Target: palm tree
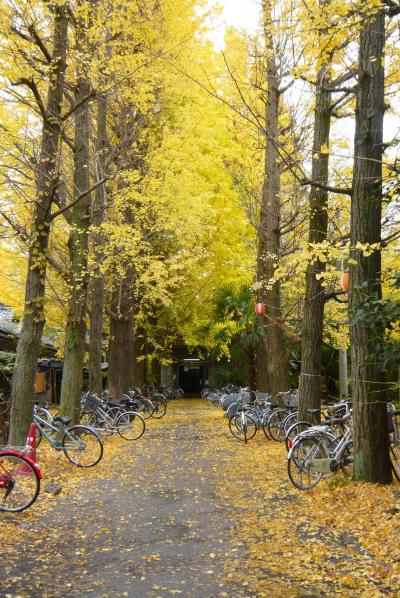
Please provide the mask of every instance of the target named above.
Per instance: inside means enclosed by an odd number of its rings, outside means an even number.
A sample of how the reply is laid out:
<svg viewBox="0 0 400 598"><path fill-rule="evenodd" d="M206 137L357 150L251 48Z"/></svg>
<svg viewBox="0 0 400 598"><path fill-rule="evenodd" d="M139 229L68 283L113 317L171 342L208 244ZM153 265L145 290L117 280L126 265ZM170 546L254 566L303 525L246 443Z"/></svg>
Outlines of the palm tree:
<svg viewBox="0 0 400 598"><path fill-rule="evenodd" d="M212 345L211 353L216 357L227 356L233 351L239 352L241 358L245 360L247 384L252 390L256 385L256 366L257 346L261 337L261 331L254 311L255 297L249 285L243 285L237 289L232 285L224 285L216 290L212 301L213 307L209 324L206 329Z"/></svg>

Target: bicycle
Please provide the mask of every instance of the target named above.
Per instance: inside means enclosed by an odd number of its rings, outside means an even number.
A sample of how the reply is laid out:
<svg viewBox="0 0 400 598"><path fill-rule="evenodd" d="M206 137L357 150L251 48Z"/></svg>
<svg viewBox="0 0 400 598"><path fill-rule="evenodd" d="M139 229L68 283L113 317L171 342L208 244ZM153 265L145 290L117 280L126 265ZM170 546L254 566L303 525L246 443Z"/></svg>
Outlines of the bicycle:
<svg viewBox="0 0 400 598"><path fill-rule="evenodd" d="M309 415L309 421L305 420L296 420L293 424L288 427L287 424L289 418L286 418L285 429L285 443L287 451L292 447L296 437L306 430L319 423L322 409L318 408L308 409L306 410ZM350 413L348 403L344 401L340 401L340 402L328 408L322 408L326 410L327 416L342 417ZM297 411L294 415L298 416Z"/></svg>
<svg viewBox="0 0 400 598"><path fill-rule="evenodd" d="M285 432L287 428L287 422L291 421L296 412L297 407L292 407L280 408L279 406L275 405L273 410L263 422L263 427L266 437L277 442L283 442L285 438Z"/></svg>
<svg viewBox="0 0 400 598"><path fill-rule="evenodd" d="M130 410L134 411L141 414L144 419L148 419L153 417L154 411L154 405L151 399L143 397L141 393L140 389L136 388L136 389L128 391L128 394L123 394L121 398L118 403L121 407Z"/></svg>
<svg viewBox="0 0 400 598"><path fill-rule="evenodd" d="M395 477L400 482L400 410L395 410L394 406L388 403L388 420L389 442L389 446L392 470Z"/></svg>
<svg viewBox="0 0 400 598"><path fill-rule="evenodd" d="M40 483L42 476L39 466L27 455L23 453L24 449L20 449L9 447L5 447L0 450L0 511L11 512L22 512L31 506L36 500L40 492Z"/></svg>
<svg viewBox="0 0 400 598"><path fill-rule="evenodd" d="M288 475L293 485L300 490L309 490L318 484L320 480L332 476L341 468L345 475L349 475L353 465L352 446L352 430L350 426L346 426L344 433L340 436L336 436L330 431L332 426L341 426L349 421L350 413L343 417L332 418L325 424L314 426L303 432L296 438L288 454Z"/></svg>
<svg viewBox="0 0 400 598"><path fill-rule="evenodd" d="M232 435L240 440L244 440L245 444L254 437L258 429L257 423L253 416L246 412L244 408L241 408L229 421L229 428Z"/></svg>
<svg viewBox="0 0 400 598"><path fill-rule="evenodd" d="M83 397L82 402L81 422L84 422L92 427L97 432L104 434L114 434L116 431L120 436L126 440L137 440L144 434L146 427L145 420L139 413L127 409L126 405L122 404L111 404L93 394L86 393Z"/></svg>
<svg viewBox="0 0 400 598"><path fill-rule="evenodd" d="M33 419L37 429L37 447L40 443L43 436L56 452L62 451L68 460L73 464L80 467L93 467L103 458L103 444L100 437L92 428L80 424L67 428L73 418L62 416L57 416L53 417L51 422L43 418L34 409Z"/></svg>

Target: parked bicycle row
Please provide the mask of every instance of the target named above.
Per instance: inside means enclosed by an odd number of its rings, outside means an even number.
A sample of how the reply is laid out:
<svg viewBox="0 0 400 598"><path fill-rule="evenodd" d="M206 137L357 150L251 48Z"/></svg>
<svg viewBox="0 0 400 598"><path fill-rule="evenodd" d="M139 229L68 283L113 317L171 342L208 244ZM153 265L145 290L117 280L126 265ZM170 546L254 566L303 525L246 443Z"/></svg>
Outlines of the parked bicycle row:
<svg viewBox="0 0 400 598"><path fill-rule="evenodd" d="M246 443L252 439L258 431L262 430L267 440L284 443L288 454L288 473L290 481L298 489L307 490L317 485L320 480L328 478L341 471L346 475L352 475L353 465L353 436L351 403L343 401L322 409L307 409L307 419L299 419L297 391L293 390L276 394L279 402L273 402L271 396L266 393L251 392L246 389L238 389L224 388L217 392L204 392L203 401L223 409L227 417L230 433L236 438ZM400 412L392 404L388 404L388 425L390 456L394 475L400 482Z"/></svg>
<svg viewBox="0 0 400 598"><path fill-rule="evenodd" d="M32 420L25 447L6 446L0 449L0 511L20 512L30 507L39 495L42 476L39 466L36 461L36 450L42 440L46 440L53 450L64 455L73 465L84 468L93 467L101 461L104 453L104 436L116 434L127 441L135 441L140 439L146 431L146 421L151 418L160 419L166 415L168 399L177 398L177 390L167 389L167 394L154 391L150 392L143 392L137 387L121 397L119 401L112 400L107 391L101 397L89 392L83 394L80 405L80 424L71 425L73 418L60 415L56 405L34 405Z"/></svg>

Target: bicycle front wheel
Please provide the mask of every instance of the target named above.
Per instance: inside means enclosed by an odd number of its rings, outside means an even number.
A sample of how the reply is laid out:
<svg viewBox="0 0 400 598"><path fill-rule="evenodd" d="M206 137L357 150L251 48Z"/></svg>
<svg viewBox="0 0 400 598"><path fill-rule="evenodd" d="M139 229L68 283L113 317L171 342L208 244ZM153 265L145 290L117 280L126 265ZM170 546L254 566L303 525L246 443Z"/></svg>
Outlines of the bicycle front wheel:
<svg viewBox="0 0 400 598"><path fill-rule="evenodd" d="M273 411L267 411L264 415L262 421L262 428L266 437L268 440L272 440L271 436L269 434L269 421L273 414Z"/></svg>
<svg viewBox="0 0 400 598"><path fill-rule="evenodd" d="M229 429L231 433L234 437L244 441L246 443L254 437L256 433L258 428L256 423L252 416L246 413L243 418L241 411L232 417L229 421Z"/></svg>
<svg viewBox="0 0 400 598"><path fill-rule="evenodd" d="M295 487L301 490L308 490L317 485L322 478L322 473L313 470L312 466L312 462L326 456L319 443L314 437L304 437L297 442L288 461L288 471L289 479Z"/></svg>
<svg viewBox="0 0 400 598"><path fill-rule="evenodd" d="M132 441L133 440L137 440L144 434L146 426L145 421L143 417L137 413L132 411L128 411L121 414L118 418L116 422L116 427L119 435L126 440Z"/></svg>
<svg viewBox="0 0 400 598"><path fill-rule="evenodd" d="M40 479L38 474L30 461L23 456L5 452L0 454L0 511L13 512L21 512L28 508L34 503L38 496L40 491Z"/></svg>
<svg viewBox="0 0 400 598"><path fill-rule="evenodd" d="M390 455L392 468L394 475L399 482L400 480L400 446L397 444L391 444L390 447Z"/></svg>
<svg viewBox="0 0 400 598"><path fill-rule="evenodd" d="M68 429L65 433L62 440L62 447L65 455L70 462L79 467L93 467L102 459L103 453L103 444L98 434L92 429L88 427L80 425L75 425Z"/></svg>
<svg viewBox="0 0 400 598"><path fill-rule="evenodd" d="M285 436L292 425L299 421L298 418L298 412L293 412L295 413L291 413L284 419L283 423L283 427Z"/></svg>

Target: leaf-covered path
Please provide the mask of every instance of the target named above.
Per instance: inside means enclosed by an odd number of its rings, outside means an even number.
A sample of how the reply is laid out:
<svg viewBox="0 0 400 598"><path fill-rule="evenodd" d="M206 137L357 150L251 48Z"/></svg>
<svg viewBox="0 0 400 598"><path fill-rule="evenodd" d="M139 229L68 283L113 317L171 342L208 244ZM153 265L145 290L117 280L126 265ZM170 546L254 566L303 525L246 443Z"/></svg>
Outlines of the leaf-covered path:
<svg viewBox="0 0 400 598"><path fill-rule="evenodd" d="M63 485L62 495L51 499L44 493L31 511L19 516L2 516L2 566L0 572L0 596L117 596L165 598L174 595L194 598L264 596L374 596L399 595L399 517L393 509L396 505L396 490L349 484L324 485L309 495L297 494L290 486L286 478L284 448L269 443L260 435L246 447L230 438L220 412L204 406L200 401L187 400L170 404L167 416L159 422L150 421L147 434L140 442L128 444L116 438L106 440L106 456L98 467L88 472L78 471L61 459L57 462L42 446L39 455L45 475Z"/></svg>

